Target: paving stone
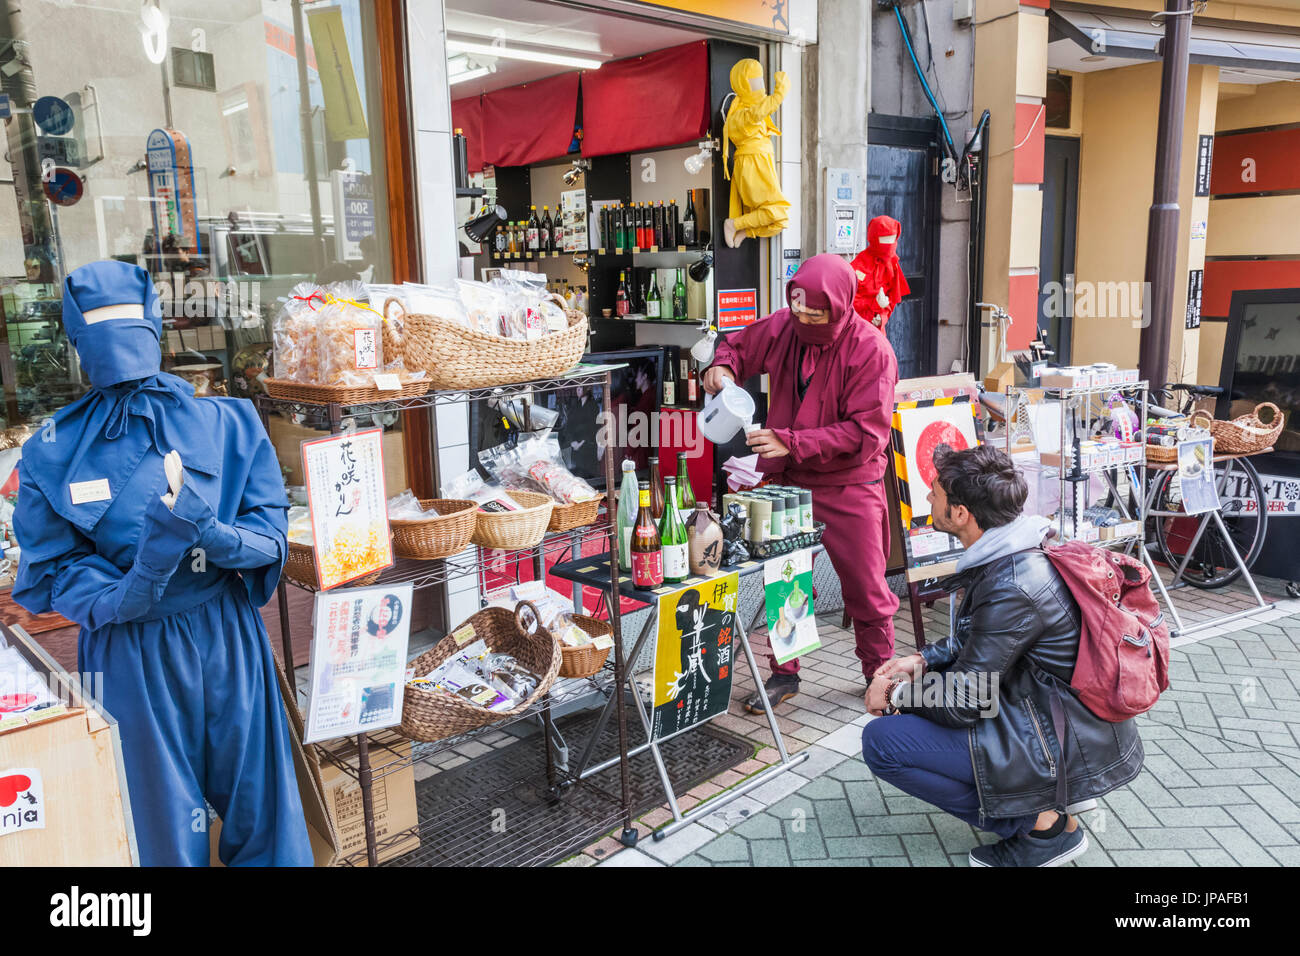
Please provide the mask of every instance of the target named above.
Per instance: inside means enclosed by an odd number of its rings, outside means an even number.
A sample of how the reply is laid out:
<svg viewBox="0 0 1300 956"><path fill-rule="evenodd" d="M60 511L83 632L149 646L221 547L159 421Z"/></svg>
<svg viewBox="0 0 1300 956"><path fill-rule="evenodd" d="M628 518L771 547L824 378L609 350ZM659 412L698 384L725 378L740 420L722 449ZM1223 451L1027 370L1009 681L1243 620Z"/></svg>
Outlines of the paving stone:
<svg viewBox="0 0 1300 956"><path fill-rule="evenodd" d="M1187 788L1177 790L1175 795L1184 806L1206 806L1251 803L1250 799L1243 790L1234 786L1216 786L1214 787Z"/></svg>
<svg viewBox="0 0 1300 956"><path fill-rule="evenodd" d="M1234 867L1238 865L1231 855L1220 847L1213 848L1189 849L1189 854L1198 866L1207 867Z"/></svg>
<svg viewBox="0 0 1300 956"><path fill-rule="evenodd" d="M950 862L947 855L943 849L937 836L931 833L909 833L901 836L906 852L915 866L949 866Z"/></svg>
<svg viewBox="0 0 1300 956"><path fill-rule="evenodd" d="M660 868L664 866L662 862L635 848L626 848L599 864L601 866L631 868L639 867Z"/></svg>
<svg viewBox="0 0 1300 956"><path fill-rule="evenodd" d="M1239 828L1210 828L1208 831L1226 851L1230 853L1239 866L1274 866L1278 863L1245 831Z"/></svg>
<svg viewBox="0 0 1300 956"><path fill-rule="evenodd" d="M791 865L791 860L784 839L778 839L750 840L749 847L753 866L766 867L787 867Z"/></svg>
<svg viewBox="0 0 1300 956"><path fill-rule="evenodd" d="M815 803L817 820L825 837L843 837L860 835L850 804L846 800L820 800Z"/></svg>
<svg viewBox="0 0 1300 956"><path fill-rule="evenodd" d="M1271 784L1246 786L1242 788L1247 794L1275 820L1281 823L1300 823L1300 806L1291 798ZM1295 797L1300 800L1300 791L1296 791Z"/></svg>
<svg viewBox="0 0 1300 956"><path fill-rule="evenodd" d="M783 836L783 821L770 813L762 813L735 827L732 832L752 841L754 840L779 839Z"/></svg>
<svg viewBox="0 0 1300 956"><path fill-rule="evenodd" d="M1090 838L1094 839L1108 851L1140 849L1140 845L1136 839L1122 824L1113 812L1109 812L1104 825L1093 826L1091 820L1088 827Z"/></svg>
<svg viewBox="0 0 1300 956"><path fill-rule="evenodd" d="M1176 849L1213 848L1219 845L1205 829L1197 827L1162 827L1158 828L1131 828L1130 833L1142 846L1151 849Z"/></svg>
<svg viewBox="0 0 1300 956"><path fill-rule="evenodd" d="M810 815L807 820L803 821L797 829L793 820L784 829L787 848L792 860L821 859L828 855L826 846L815 818Z"/></svg>
<svg viewBox="0 0 1300 956"><path fill-rule="evenodd" d="M974 828L963 821L944 813L929 814L929 821L945 849L950 855L963 854L979 844ZM891 821L908 819L907 816L884 818Z"/></svg>
<svg viewBox="0 0 1300 956"><path fill-rule="evenodd" d="M828 775L843 782L855 781L872 779L871 770L860 760L849 759L827 771Z"/></svg>
<svg viewBox="0 0 1300 956"><path fill-rule="evenodd" d="M1153 774L1166 788L1193 787L1202 785L1197 781L1187 774L1172 758L1161 755L1151 755L1144 760L1144 769Z"/></svg>
<svg viewBox="0 0 1300 956"><path fill-rule="evenodd" d="M673 865L679 867L713 867L712 862L698 855L689 855Z"/></svg>
<svg viewBox="0 0 1300 956"><path fill-rule="evenodd" d="M1246 768L1238 768L1229 770L1191 770L1190 774L1200 786L1205 787L1240 785L1264 782L1264 778L1260 777L1254 770Z"/></svg>
<svg viewBox="0 0 1300 956"><path fill-rule="evenodd" d="M1295 867L1300 866L1300 846L1292 846L1268 847L1268 851L1282 866L1291 867Z"/></svg>
<svg viewBox="0 0 1300 956"><path fill-rule="evenodd" d="M1296 845L1296 840L1260 807L1251 805L1230 807L1226 810L1256 843L1266 846Z"/></svg>
<svg viewBox="0 0 1300 956"><path fill-rule="evenodd" d="M878 856L890 856L903 852L899 836L865 836L841 838L830 838L826 840L826 847L832 857L839 858L874 858Z"/></svg>
<svg viewBox="0 0 1300 956"><path fill-rule="evenodd" d="M904 856L895 856L893 857L875 857L871 859L870 864L873 868L878 867L911 867L910 860Z"/></svg>
<svg viewBox="0 0 1300 956"><path fill-rule="evenodd" d="M863 816L857 817L858 830L864 835L916 833L928 833L933 832L932 818L940 815L934 814L912 813L908 814L890 814ZM960 826L968 826L956 818L948 817Z"/></svg>
<svg viewBox="0 0 1300 956"><path fill-rule="evenodd" d="M1117 866L1154 867L1185 867L1195 865L1188 852L1180 850L1108 850L1109 855Z"/></svg>
<svg viewBox="0 0 1300 956"><path fill-rule="evenodd" d="M1080 856L1075 858L1070 865L1079 867L1102 868L1108 867L1112 868L1117 865L1103 847L1099 846L1097 842L1090 837L1088 849Z"/></svg>
<svg viewBox="0 0 1300 956"><path fill-rule="evenodd" d="M760 786L749 792L748 796L764 804L770 805L795 792L808 783L807 779L797 773L797 768L793 768L775 775Z"/></svg>
<svg viewBox="0 0 1300 956"><path fill-rule="evenodd" d="M1160 821L1137 795L1121 789L1106 795L1106 803L1126 827L1131 829L1137 827L1152 827L1160 825Z"/></svg>
<svg viewBox="0 0 1300 956"><path fill-rule="evenodd" d="M798 794L806 799L819 800L840 800L845 799L845 792L843 784L839 781L830 777L819 777L798 790Z"/></svg>
<svg viewBox="0 0 1300 956"><path fill-rule="evenodd" d="M844 788L854 813L859 818L874 815L885 815L888 811L884 799L876 782L872 780L859 781L847 783Z"/></svg>
<svg viewBox="0 0 1300 956"><path fill-rule="evenodd" d="M737 860L750 861L749 842L734 833L727 833L720 836L701 847L698 851L700 855L712 861L719 862L731 860Z"/></svg>
<svg viewBox="0 0 1300 956"><path fill-rule="evenodd" d="M662 840L649 839L638 844L639 849L664 863L673 864L698 850L716 836L713 832L697 823L691 823Z"/></svg>
<svg viewBox="0 0 1300 956"><path fill-rule="evenodd" d="M747 796L740 796L732 799L713 812L701 817L698 822L712 830L720 833L731 829L750 818L764 809L764 805Z"/></svg>
<svg viewBox="0 0 1300 956"><path fill-rule="evenodd" d="M1159 825L1172 828L1188 827L1233 826L1237 822L1220 806L1205 806L1203 807L1170 807L1157 809L1156 814Z"/></svg>
<svg viewBox="0 0 1300 956"><path fill-rule="evenodd" d="M1135 793L1149 808L1180 806L1178 799L1161 785L1159 781L1150 773L1143 772L1128 785L1128 789Z"/></svg>

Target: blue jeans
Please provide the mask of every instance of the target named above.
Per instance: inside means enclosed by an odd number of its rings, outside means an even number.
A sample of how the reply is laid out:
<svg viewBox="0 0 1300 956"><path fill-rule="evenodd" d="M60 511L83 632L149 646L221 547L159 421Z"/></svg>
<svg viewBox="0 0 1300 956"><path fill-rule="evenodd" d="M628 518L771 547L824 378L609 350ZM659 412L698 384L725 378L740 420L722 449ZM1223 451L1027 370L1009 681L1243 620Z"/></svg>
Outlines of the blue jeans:
<svg viewBox="0 0 1300 956"><path fill-rule="evenodd" d="M976 827L996 834L1005 839L1032 830L1038 814L1009 818L980 818L980 808L967 730L940 726L918 715L906 714L882 717L869 721L863 729L863 759L876 777Z"/></svg>

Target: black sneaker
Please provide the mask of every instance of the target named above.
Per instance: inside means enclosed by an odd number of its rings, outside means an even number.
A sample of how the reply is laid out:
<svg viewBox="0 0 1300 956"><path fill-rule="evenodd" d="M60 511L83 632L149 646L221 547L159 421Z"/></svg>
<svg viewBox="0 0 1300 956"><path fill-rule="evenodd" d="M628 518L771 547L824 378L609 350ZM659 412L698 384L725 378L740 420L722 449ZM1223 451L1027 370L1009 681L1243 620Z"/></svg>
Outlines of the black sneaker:
<svg viewBox="0 0 1300 956"><path fill-rule="evenodd" d="M976 847L970 851L969 860L971 867L1052 867L1059 866L1083 854L1088 848L1088 841L1083 826L1078 826L1074 832L1064 831L1055 837L1044 839L1022 834L993 844Z"/></svg>
<svg viewBox="0 0 1300 956"><path fill-rule="evenodd" d="M796 696L800 685L800 678L796 675L772 674L764 684L763 691L766 695L771 707L775 709L779 704ZM744 705L747 712L754 714L764 713L763 698L760 693L755 693L746 700Z"/></svg>

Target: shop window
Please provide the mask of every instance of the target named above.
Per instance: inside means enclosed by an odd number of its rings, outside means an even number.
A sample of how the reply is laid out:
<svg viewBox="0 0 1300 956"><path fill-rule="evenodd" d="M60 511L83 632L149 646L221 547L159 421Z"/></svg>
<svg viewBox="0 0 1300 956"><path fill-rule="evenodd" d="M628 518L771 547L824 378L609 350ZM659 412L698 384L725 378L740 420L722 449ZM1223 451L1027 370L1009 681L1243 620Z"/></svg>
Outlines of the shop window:
<svg viewBox="0 0 1300 956"><path fill-rule="evenodd" d="M0 47L24 50L2 77L13 111L0 137L0 310L6 335L0 342L1 422L32 428L83 393L86 385L61 323L62 277L86 263L116 258L150 270L164 310L163 367L166 372L203 364L221 392L250 398L271 373L272 324L281 303L298 283L347 276L384 284L393 281L377 33L370 0L303 5L303 30L295 35L289 2L278 2L186 5L183 18L174 10L165 42L169 66L161 70L142 37L137 4L26 4L20 18L0 7ZM55 157L65 189L56 202L47 199L38 143L62 139L86 145ZM47 127L39 126L32 106L43 95L63 98L67 108L42 111ZM191 38L202 32L201 52L190 49ZM305 89L299 83L300 62L306 69Z"/></svg>
<svg viewBox="0 0 1300 956"><path fill-rule="evenodd" d="M172 63L173 81L176 86L216 92L216 84L213 57L211 53L179 48L172 48Z"/></svg>

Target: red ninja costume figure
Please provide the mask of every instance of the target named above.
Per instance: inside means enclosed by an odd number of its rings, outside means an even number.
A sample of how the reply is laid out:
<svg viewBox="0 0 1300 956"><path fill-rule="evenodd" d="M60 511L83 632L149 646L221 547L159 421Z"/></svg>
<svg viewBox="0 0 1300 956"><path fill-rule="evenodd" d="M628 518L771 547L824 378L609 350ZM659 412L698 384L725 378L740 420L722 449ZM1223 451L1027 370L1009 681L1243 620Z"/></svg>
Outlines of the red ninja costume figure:
<svg viewBox="0 0 1300 956"><path fill-rule="evenodd" d="M728 378L740 383L766 372L769 376L769 407L765 426L748 434L746 443L759 455L757 469L778 481L811 489L814 520L826 523L823 544L841 582L844 605L854 623L857 654L868 682L880 664L892 656L894 643L893 616L900 603L886 583L885 570L891 541L885 479L888 464L897 364L892 347L881 331L857 318L851 306L857 281L850 266L837 255L821 254L806 260L786 286L787 307L718 341L714 362L701 380L710 394L719 390ZM763 689L772 705L794 696L799 686L798 659L779 664L770 659L772 674ZM763 708L757 693L745 706L755 713Z"/></svg>
<svg viewBox="0 0 1300 956"><path fill-rule="evenodd" d="M859 281L853 305L855 312L883 331L894 308L910 291L897 254L898 241L901 237L901 223L887 216L877 216L868 225L868 246L851 262Z"/></svg>

